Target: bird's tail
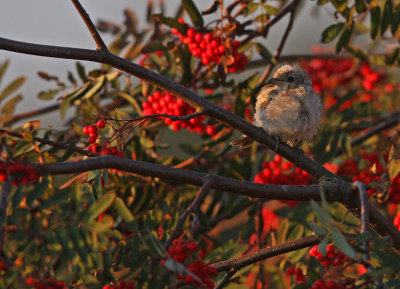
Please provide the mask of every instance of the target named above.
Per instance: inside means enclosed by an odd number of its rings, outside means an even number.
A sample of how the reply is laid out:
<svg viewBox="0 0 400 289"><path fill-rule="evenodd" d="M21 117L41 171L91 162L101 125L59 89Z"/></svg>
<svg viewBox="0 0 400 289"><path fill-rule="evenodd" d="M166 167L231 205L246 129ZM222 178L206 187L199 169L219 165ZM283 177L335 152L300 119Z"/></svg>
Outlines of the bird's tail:
<svg viewBox="0 0 400 289"><path fill-rule="evenodd" d="M241 135L240 137L230 142L230 145L235 146L239 146L243 148L247 148L248 147L252 144L254 140L246 135Z"/></svg>

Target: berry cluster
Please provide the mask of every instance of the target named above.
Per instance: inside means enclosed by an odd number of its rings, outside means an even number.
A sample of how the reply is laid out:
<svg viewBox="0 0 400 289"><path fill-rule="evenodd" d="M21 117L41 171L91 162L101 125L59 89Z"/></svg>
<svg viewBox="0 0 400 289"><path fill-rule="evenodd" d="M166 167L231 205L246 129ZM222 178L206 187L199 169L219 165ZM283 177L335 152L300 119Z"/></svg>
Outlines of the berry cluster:
<svg viewBox="0 0 400 289"><path fill-rule="evenodd" d="M263 207L261 211L262 222L263 226L262 231L262 239L273 229L278 230L280 225L280 223L279 216L275 214L272 210L267 207ZM258 248L254 247L257 243L258 236L255 232L250 236L249 241L249 243L253 248L254 251Z"/></svg>
<svg viewBox="0 0 400 289"><path fill-rule="evenodd" d="M353 177L353 182L357 181L361 181L367 184L372 182L379 181L381 178L381 174L385 172L377 154L375 153L370 154L364 153L361 156L362 160L367 161L368 165L364 170L359 172L359 174ZM377 189L372 189L368 191L368 194L371 195L375 194L376 190ZM376 171L372 173L371 169L375 164Z"/></svg>
<svg viewBox="0 0 400 289"><path fill-rule="evenodd" d="M214 287L214 282L210 279L217 276L218 272L216 269L211 267L203 262L202 260L197 259L186 268L190 271L202 281L203 285L210 289ZM188 258L190 253L197 251L199 249L198 244L194 242L189 243L185 244L176 243L168 249L168 254L176 261L181 263L185 262ZM191 285L200 286L201 284L195 279L190 275L185 276L181 273L177 276L177 280L181 281L187 285ZM164 259L162 263L164 265L165 261Z"/></svg>
<svg viewBox="0 0 400 289"><path fill-rule="evenodd" d="M157 91L148 96L147 100L142 104L143 110L143 115L161 114L165 114L177 116L182 116L194 113L195 109L181 99L176 97L169 93L165 93ZM202 116L185 121L174 121L168 118L164 119L165 124L170 126L174 131L178 131L181 128L187 128L190 132L205 133L209 135L214 135L216 131L214 125L206 125L204 121L206 116Z"/></svg>
<svg viewBox="0 0 400 289"><path fill-rule="evenodd" d="M135 287L133 282L127 282L123 280L120 280L119 282L114 285L106 285L101 289L134 289Z"/></svg>
<svg viewBox="0 0 400 289"><path fill-rule="evenodd" d="M119 151L117 147L111 147L108 143L101 145L95 142L97 142L99 130L104 129L106 125L105 121L103 120L99 120L96 124L92 124L84 127L83 129L83 133L89 136L88 141L90 145L88 146L87 150L93 153L94 153L102 155L111 155L120 157L124 157L123 151Z"/></svg>
<svg viewBox="0 0 400 289"><path fill-rule="evenodd" d="M346 289L355 288L355 279L351 278L347 278L344 280L336 281L332 280L326 281L323 279L319 279L315 280L310 289Z"/></svg>
<svg viewBox="0 0 400 289"><path fill-rule="evenodd" d="M315 259L325 267L327 267L331 265L336 267L339 266L343 265L345 261L349 259L346 255L339 250L336 250L334 246L332 244L328 244L326 250L326 255L323 255L319 250L318 245L316 245L311 248L309 252L310 256L314 257Z"/></svg>
<svg viewBox="0 0 400 289"><path fill-rule="evenodd" d="M277 154L272 161L266 162L263 163L263 170L258 173L254 178L254 182L258 183L267 184L274 184L297 185L307 185L311 183L313 179L311 175L299 168L295 167L292 163L288 162L283 162L282 157ZM293 205L297 204L297 202L289 201L285 201L290 204Z"/></svg>
<svg viewBox="0 0 400 289"><path fill-rule="evenodd" d="M34 278L30 277L26 278L25 282L27 286L32 287L36 289L65 289L67 288L64 282L62 281L57 281L56 279L52 278L47 279L43 280L38 280Z"/></svg>
<svg viewBox="0 0 400 289"><path fill-rule="evenodd" d="M287 268L286 272L290 275L294 275L295 277L296 284L305 283L306 281L305 277L301 268L296 268L291 266Z"/></svg>
<svg viewBox="0 0 400 289"><path fill-rule="evenodd" d="M177 29L173 28L171 30L172 34L177 35L182 42L183 43L188 46L189 50L194 57L201 59L202 64L207 65L215 63L216 64L220 63L224 55L232 54L232 58L228 61L229 72L243 71L248 63L248 59L244 53L239 53L238 49L241 45L241 41L226 39L223 40L220 36L214 35L209 32L205 33L197 32L192 28L186 29L186 34L181 34ZM184 20L181 17L178 21L183 24L185 24Z"/></svg>
<svg viewBox="0 0 400 289"><path fill-rule="evenodd" d="M349 107L358 99L362 102L369 102L375 99L376 97L369 93L376 85L386 78L386 75L373 70L368 62L363 62L360 67L356 67L356 63L352 60L338 60L340 61L329 59L313 59L308 64L305 60L302 63L303 68L308 72L313 82L313 86L317 93L325 92L325 104L327 109L333 106L343 95L335 91L338 87L342 87L347 84L354 83L360 83L366 91L359 93L349 100L344 103L339 107L339 111L343 110ZM384 90L389 91L393 90L393 85L386 85Z"/></svg>
<svg viewBox="0 0 400 289"><path fill-rule="evenodd" d="M11 181L12 185L17 186L21 184L23 185L27 185L29 183L36 182L39 176L37 172L29 165L25 165L21 163L17 162L12 162L14 163L0 163L0 182L4 182L8 177L8 173L11 177Z"/></svg>

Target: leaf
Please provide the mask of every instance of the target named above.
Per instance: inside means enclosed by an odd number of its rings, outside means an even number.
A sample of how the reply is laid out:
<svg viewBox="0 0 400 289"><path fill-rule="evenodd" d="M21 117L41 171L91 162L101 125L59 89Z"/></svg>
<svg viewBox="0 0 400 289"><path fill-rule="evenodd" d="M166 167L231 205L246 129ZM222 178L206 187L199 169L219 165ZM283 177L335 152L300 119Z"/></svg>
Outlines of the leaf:
<svg viewBox="0 0 400 289"><path fill-rule="evenodd" d="M280 225L279 231L278 232L277 241L278 243L282 243L286 241L286 237L289 227L289 222L287 218L283 219Z"/></svg>
<svg viewBox="0 0 400 289"><path fill-rule="evenodd" d="M296 225L291 231L288 236L287 239L288 240L295 240L299 238L303 235L304 231L304 227L301 225Z"/></svg>
<svg viewBox="0 0 400 289"><path fill-rule="evenodd" d="M10 82L12 83L8 84L0 94L0 101L1 101L8 96L14 92L18 89L25 83L26 79L26 77L20 77Z"/></svg>
<svg viewBox="0 0 400 289"><path fill-rule="evenodd" d="M338 41L337 40L336 49L336 53L340 52L341 48L346 47L348 44L353 31L354 26L355 25L351 24L351 27L346 27L342 33Z"/></svg>
<svg viewBox="0 0 400 289"><path fill-rule="evenodd" d="M189 16L191 19L192 23L196 25L196 26L203 27L204 22L201 14L197 8L192 0L182 0L182 5L184 9L188 12Z"/></svg>
<svg viewBox="0 0 400 289"><path fill-rule="evenodd" d="M0 84L5 72L6 71L10 61L9 60L8 58L3 64L0 64Z"/></svg>
<svg viewBox="0 0 400 289"><path fill-rule="evenodd" d="M87 223L93 220L108 209L113 203L116 197L117 196L113 193L108 193L110 194L105 194L97 201L90 207L85 218L86 223Z"/></svg>
<svg viewBox="0 0 400 289"><path fill-rule="evenodd" d="M359 13L361 13L365 11L366 11L367 7L364 0L355 0L356 11Z"/></svg>
<svg viewBox="0 0 400 289"><path fill-rule="evenodd" d="M378 33L379 29L380 19L381 9L379 6L375 6L370 9L371 24L370 25L370 34L372 39L375 39Z"/></svg>
<svg viewBox="0 0 400 289"><path fill-rule="evenodd" d="M118 91L117 94L119 96L123 98L128 101L139 114L143 113L142 112L140 105L138 103L135 98L128 94L123 92Z"/></svg>
<svg viewBox="0 0 400 289"><path fill-rule="evenodd" d="M158 51L163 51L167 50L167 46L166 48L161 42L153 42L148 44L143 47L141 53L150 53Z"/></svg>
<svg viewBox="0 0 400 289"><path fill-rule="evenodd" d="M217 11L218 8L221 3L221 2L217 0L213 2L212 6L211 6L208 8L202 11L202 15L206 15L211 14Z"/></svg>
<svg viewBox="0 0 400 289"><path fill-rule="evenodd" d="M52 100L54 97L59 91L58 89L49 89L51 90L43 91L39 92L38 97L39 99L44 100Z"/></svg>
<svg viewBox="0 0 400 289"><path fill-rule="evenodd" d="M267 62L272 64L276 64L276 60L272 55L268 49L260 43L257 43L256 46L257 51L259 52L260 56L264 58Z"/></svg>
<svg viewBox="0 0 400 289"><path fill-rule="evenodd" d="M391 30L392 34L395 35L399 26L400 22L400 2L396 7L392 17Z"/></svg>
<svg viewBox="0 0 400 289"><path fill-rule="evenodd" d="M46 177L44 177L42 182L35 186L35 187L32 192L29 193L27 197L26 202L29 207L31 207L34 201L35 200L41 197L45 190L48 188L49 184L49 179Z"/></svg>
<svg viewBox="0 0 400 289"><path fill-rule="evenodd" d="M328 233L328 231L324 228L320 226L313 222L308 222L309 225L313 231L314 232L319 236L326 236Z"/></svg>
<svg viewBox="0 0 400 289"><path fill-rule="evenodd" d="M397 59L399 55L400 49L400 48L397 48L393 50L393 52L386 56L385 57L385 63L389 65L395 64L394 63Z"/></svg>
<svg viewBox="0 0 400 289"><path fill-rule="evenodd" d="M192 68L191 63L192 63L191 59L192 59L191 55L187 47L186 47L178 49L178 52L180 56L181 62L180 60L182 71L182 84L185 84L190 82L191 80L192 82Z"/></svg>
<svg viewBox="0 0 400 289"><path fill-rule="evenodd" d="M161 22L170 27L175 28L182 34L185 34L186 32L186 26L183 24L179 23L176 19L168 17L166 17L161 14L156 14L153 16Z"/></svg>
<svg viewBox="0 0 400 289"><path fill-rule="evenodd" d="M118 197L115 199L114 206L118 213L125 222L129 222L134 221L134 217L124 202L121 198Z"/></svg>
<svg viewBox="0 0 400 289"><path fill-rule="evenodd" d="M314 212L317 218L321 224L327 227L331 227L334 225L331 219L329 212L323 211L319 205L313 200L311 200L311 204Z"/></svg>
<svg viewBox="0 0 400 289"><path fill-rule="evenodd" d="M105 85L106 81L106 77L104 74L97 78L96 77L95 83L92 88L91 88L86 92L82 98L83 99L88 99L93 97L96 93L100 91L103 86ZM74 100L77 99L76 97Z"/></svg>
<svg viewBox="0 0 400 289"><path fill-rule="evenodd" d="M16 106L22 99L23 98L21 94L18 94L6 102L2 108L0 112L1 112L1 118L3 119L8 116L12 115L14 111Z"/></svg>
<svg viewBox="0 0 400 289"><path fill-rule="evenodd" d="M361 49L354 46L348 45L347 49L352 55L358 58L363 61L369 60L368 59L368 55Z"/></svg>
<svg viewBox="0 0 400 289"><path fill-rule="evenodd" d="M88 251L86 247L85 242L81 235L80 234L79 230L74 226L70 226L68 230L68 234L71 240L74 247L81 259L84 263L88 263Z"/></svg>
<svg viewBox="0 0 400 289"><path fill-rule="evenodd" d="M399 148L398 148L393 145L392 146L389 154L387 168L391 181L393 181L393 179L397 177L397 176L400 172L400 152Z"/></svg>
<svg viewBox="0 0 400 289"><path fill-rule="evenodd" d="M88 79L86 73L85 67L79 62L76 62L76 68L79 76L83 82L86 82Z"/></svg>
<svg viewBox="0 0 400 289"><path fill-rule="evenodd" d="M341 232L336 229L335 229L331 231L332 235L332 238L335 243L341 251L349 257L353 259L356 259L357 257L356 253L354 250L347 241L345 237L343 236Z"/></svg>
<svg viewBox="0 0 400 289"><path fill-rule="evenodd" d="M383 35L391 23L392 22L393 12L393 4L391 0L386 0L383 10L382 20L381 27L381 35Z"/></svg>
<svg viewBox="0 0 400 289"><path fill-rule="evenodd" d="M335 24L328 26L322 33L321 43L329 43L333 41L339 34L345 26L345 23L341 23L343 22Z"/></svg>

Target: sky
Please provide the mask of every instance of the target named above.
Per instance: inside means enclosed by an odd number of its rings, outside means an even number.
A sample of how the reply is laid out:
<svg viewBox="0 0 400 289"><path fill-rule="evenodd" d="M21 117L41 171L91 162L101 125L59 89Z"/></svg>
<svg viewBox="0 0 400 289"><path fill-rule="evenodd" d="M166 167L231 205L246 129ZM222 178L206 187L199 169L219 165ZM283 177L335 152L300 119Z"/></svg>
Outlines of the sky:
<svg viewBox="0 0 400 289"><path fill-rule="evenodd" d="M76 10L71 1L43 0L26 1L20 0L0 0L0 37L34 43L81 48L96 49L95 44L82 20ZM60 79L65 79L68 70L75 70L75 61L71 60L56 59L19 54L0 50L0 63L9 58L11 62L5 77L0 85L0 90L9 82L18 76L24 75L28 78L21 91L25 99L17 107L18 113L52 104L37 99L37 94L41 91L49 88L49 84L37 76L37 71L43 71L60 76ZM334 21L327 6L317 10L314 8L315 1L303 0L301 12L296 16L295 25L290 35L282 55L289 54L306 54L310 53L311 46L319 42L321 33L326 26ZM128 7L135 11L142 22L146 11L147 0L81 0L82 5L95 23L100 19L121 23L123 19L123 10ZM276 48L283 30L288 20L288 16L280 24L272 28L271 32L264 44L272 51ZM167 16L173 16L180 1L176 0L164 0ZM194 0L200 9L205 9L212 4L214 0ZM54 115L47 115L42 118L43 124L53 123ZM109 34L102 35L107 45L113 39ZM98 67L95 63L84 63L88 69Z"/></svg>

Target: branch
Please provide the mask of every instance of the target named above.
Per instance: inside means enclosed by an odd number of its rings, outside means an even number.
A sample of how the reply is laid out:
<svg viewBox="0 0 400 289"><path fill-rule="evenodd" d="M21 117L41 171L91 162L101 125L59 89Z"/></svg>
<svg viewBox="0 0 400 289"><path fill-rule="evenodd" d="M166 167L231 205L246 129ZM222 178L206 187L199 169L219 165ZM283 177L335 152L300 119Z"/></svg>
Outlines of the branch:
<svg viewBox="0 0 400 289"><path fill-rule="evenodd" d="M82 154L90 157L94 157L98 156L98 155L83 149L60 142L57 142L38 137L33 137L33 140L55 147ZM0 128L0 135L2 134L6 134L15 137L23 139L23 135L17 132L5 130Z"/></svg>
<svg viewBox="0 0 400 289"><path fill-rule="evenodd" d="M368 198L366 185L361 182L357 181L353 183L353 189L358 191L360 200L361 208L361 233L368 233L369 231L369 225L368 208L369 204L368 203ZM363 247L365 251L363 258L367 263L370 259L369 252L369 238L367 238L363 243Z"/></svg>
<svg viewBox="0 0 400 289"><path fill-rule="evenodd" d="M241 257L229 259L229 260L219 262L209 265L219 271L219 272L224 271L229 272L232 270L238 270L244 267L265 259L276 256L286 253L298 250L318 244L322 239L322 237L315 235L311 235L309 236L290 241L274 246L261 249Z"/></svg>
<svg viewBox="0 0 400 289"><path fill-rule="evenodd" d="M213 182L213 178L212 177L207 179L201 187L195 198L192 203L184 212L179 218L177 222L176 226L174 230L171 234L165 245L165 248L168 249L176 238L178 238L182 233L182 228L186 220L190 214L197 211L203 199L209 190Z"/></svg>
<svg viewBox="0 0 400 289"><path fill-rule="evenodd" d="M286 144L280 143L276 148L276 140L270 136L261 128L255 126L247 122L241 118L198 95L192 91L182 86L163 76L148 70L145 68L108 52L84 49L43 45L29 43L0 38L0 49L27 54L50 57L80 60L84 60L107 64L140 78L164 90L173 94L198 109L203 110L202 112L223 122L238 130L273 150L277 153L291 162L296 166L304 170L314 177L319 178L323 176L333 177L339 180L339 178L316 162L312 160Z"/></svg>
<svg viewBox="0 0 400 289"><path fill-rule="evenodd" d="M55 175L75 173L80 173L97 169L116 169L144 176L157 177L169 182L178 182L198 186L202 186L207 179L212 178L213 182L209 184L209 189L221 190L246 196L253 198L259 198L267 200L292 200L307 201L312 199L317 201L321 200L320 195L320 187L315 185L306 186L286 185L275 185L261 184L238 180L221 176L160 165L152 163L110 156L104 156L73 162L45 164L38 164L34 165L35 170L42 175ZM329 201L343 201L344 197L336 191L330 191L327 186L326 196Z"/></svg>
<svg viewBox="0 0 400 289"><path fill-rule="evenodd" d="M220 289L224 287L234 275L239 270L233 270L228 272L227 272L219 282L214 288L215 289Z"/></svg>
<svg viewBox="0 0 400 289"><path fill-rule="evenodd" d="M102 50L107 51L107 47L106 45L100 36L95 26L91 20L89 16L78 0L71 0L74 5L78 11L85 23L92 36L96 43L98 50Z"/></svg>

